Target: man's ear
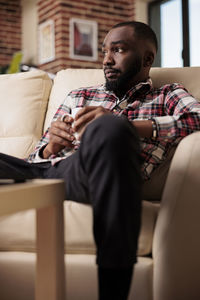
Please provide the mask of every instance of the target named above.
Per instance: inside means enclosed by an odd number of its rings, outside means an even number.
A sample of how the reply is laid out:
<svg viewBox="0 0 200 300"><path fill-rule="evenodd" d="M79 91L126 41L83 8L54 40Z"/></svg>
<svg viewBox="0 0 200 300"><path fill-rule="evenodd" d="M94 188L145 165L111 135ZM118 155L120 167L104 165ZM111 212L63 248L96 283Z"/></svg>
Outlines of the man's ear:
<svg viewBox="0 0 200 300"><path fill-rule="evenodd" d="M143 66L146 67L151 67L154 61L154 53L151 51L146 51L144 57L144 61Z"/></svg>

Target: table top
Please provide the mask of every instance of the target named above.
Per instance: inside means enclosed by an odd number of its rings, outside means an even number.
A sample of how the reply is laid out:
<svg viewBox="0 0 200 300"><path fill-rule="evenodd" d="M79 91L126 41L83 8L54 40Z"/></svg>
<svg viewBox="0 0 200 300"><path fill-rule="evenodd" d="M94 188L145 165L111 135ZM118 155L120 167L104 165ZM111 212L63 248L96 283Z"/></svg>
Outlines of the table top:
<svg viewBox="0 0 200 300"><path fill-rule="evenodd" d="M64 181L59 179L36 179L32 180L28 180L23 183L10 184L0 185L0 216L17 212L23 210L35 208L36 209L55 204L57 204L65 199L65 194Z"/></svg>

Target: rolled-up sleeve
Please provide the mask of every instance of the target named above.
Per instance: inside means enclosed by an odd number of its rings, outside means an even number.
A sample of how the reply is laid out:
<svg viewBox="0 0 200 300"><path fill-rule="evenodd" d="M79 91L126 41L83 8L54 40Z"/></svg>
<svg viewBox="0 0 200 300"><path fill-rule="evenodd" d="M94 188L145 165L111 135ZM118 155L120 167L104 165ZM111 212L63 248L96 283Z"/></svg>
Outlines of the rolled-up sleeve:
<svg viewBox="0 0 200 300"><path fill-rule="evenodd" d="M165 116L160 116L152 118L156 121L158 135L157 133L158 139L172 139L181 137L182 138L191 133L200 130L200 103L183 88L179 86L174 85L174 90L170 91L166 94L164 106L165 112Z"/></svg>

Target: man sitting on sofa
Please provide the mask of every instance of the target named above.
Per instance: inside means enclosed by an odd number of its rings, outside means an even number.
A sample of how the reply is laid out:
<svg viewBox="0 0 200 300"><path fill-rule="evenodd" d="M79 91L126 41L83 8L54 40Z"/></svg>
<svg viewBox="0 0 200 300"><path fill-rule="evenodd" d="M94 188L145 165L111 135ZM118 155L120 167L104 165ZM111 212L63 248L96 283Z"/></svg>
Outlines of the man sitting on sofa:
<svg viewBox="0 0 200 300"><path fill-rule="evenodd" d="M94 235L97 247L97 255L99 290L99 299L103 300L110 299L120 300L127 299L134 265L136 261L137 244L140 225L141 199L141 189L143 180L148 180L158 166L164 162L170 149L188 134L200 129L200 104L179 84L166 85L159 89L154 89L149 74L150 69L157 51L157 40L155 34L148 25L138 22L126 22L115 25L108 33L105 38L102 49L104 55L103 66L105 77L105 84L100 86L88 88L82 88L71 92L58 109L50 127L37 145L35 150L26 161L21 160L4 154L0 154L0 178L30 179L35 178L64 178L66 186L66 198L75 201L91 204L93 209ZM80 108L74 120L70 114L76 108ZM80 144L74 136L74 132L78 132Z"/></svg>

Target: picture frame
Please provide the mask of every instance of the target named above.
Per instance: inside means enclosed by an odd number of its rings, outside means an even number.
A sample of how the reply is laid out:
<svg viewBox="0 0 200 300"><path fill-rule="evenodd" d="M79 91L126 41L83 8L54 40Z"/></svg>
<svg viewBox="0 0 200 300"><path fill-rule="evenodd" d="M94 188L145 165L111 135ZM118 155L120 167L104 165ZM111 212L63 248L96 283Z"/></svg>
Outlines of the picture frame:
<svg viewBox="0 0 200 300"><path fill-rule="evenodd" d="M70 58L74 59L90 61L96 61L98 58L98 53L97 32L98 28L97 23L96 21L74 18L71 18L70 21Z"/></svg>
<svg viewBox="0 0 200 300"><path fill-rule="evenodd" d="M55 36L54 21L50 19L44 22L39 25L39 54L38 61L39 59L39 64L42 64L53 61L55 58Z"/></svg>

